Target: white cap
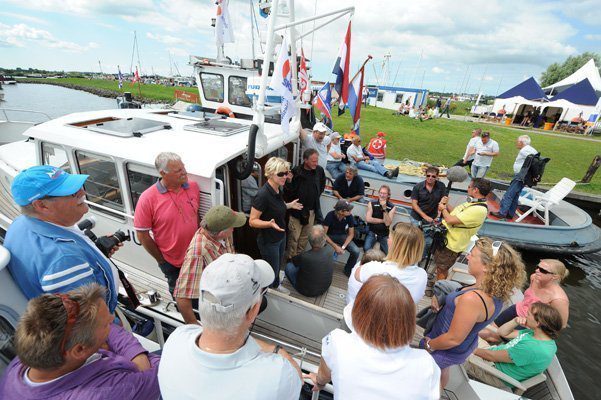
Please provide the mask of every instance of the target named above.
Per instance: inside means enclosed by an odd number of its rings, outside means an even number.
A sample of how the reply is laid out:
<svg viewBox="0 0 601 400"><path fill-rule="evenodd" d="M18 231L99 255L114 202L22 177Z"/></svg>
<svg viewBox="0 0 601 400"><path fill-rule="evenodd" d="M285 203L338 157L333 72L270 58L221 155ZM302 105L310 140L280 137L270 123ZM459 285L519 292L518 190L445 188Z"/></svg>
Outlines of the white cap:
<svg viewBox="0 0 601 400"><path fill-rule="evenodd" d="M331 136L333 138L331 139L341 138L341 135L337 132L333 132Z"/></svg>
<svg viewBox="0 0 601 400"><path fill-rule="evenodd" d="M326 132L328 132L328 129L325 124L321 123L322 122L317 122L313 127L313 131Z"/></svg>
<svg viewBox="0 0 601 400"><path fill-rule="evenodd" d="M250 256L243 254L232 254L226 253L212 262L205 268L200 281L200 301L211 303L216 310L222 312L229 312L235 309L249 309L254 297L261 289L270 286L276 277L272 268L265 260L253 260Z"/></svg>

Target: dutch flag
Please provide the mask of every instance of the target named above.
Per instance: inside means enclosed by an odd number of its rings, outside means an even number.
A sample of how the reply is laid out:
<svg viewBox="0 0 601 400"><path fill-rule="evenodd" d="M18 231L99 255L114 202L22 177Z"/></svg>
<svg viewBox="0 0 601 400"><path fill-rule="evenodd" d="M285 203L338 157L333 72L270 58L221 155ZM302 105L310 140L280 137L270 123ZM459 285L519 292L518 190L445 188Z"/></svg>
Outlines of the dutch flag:
<svg viewBox="0 0 601 400"><path fill-rule="evenodd" d="M360 117L363 94L363 85L364 67L362 67L354 78L351 82L348 87L348 106L354 123L353 130L358 136L360 133Z"/></svg>
<svg viewBox="0 0 601 400"><path fill-rule="evenodd" d="M345 39L340 48L338 56L334 67L332 73L336 75L336 81L334 87L339 95L339 110L338 114L340 115L344 113L344 108L348 101L348 91L351 50L351 22L349 21Z"/></svg>

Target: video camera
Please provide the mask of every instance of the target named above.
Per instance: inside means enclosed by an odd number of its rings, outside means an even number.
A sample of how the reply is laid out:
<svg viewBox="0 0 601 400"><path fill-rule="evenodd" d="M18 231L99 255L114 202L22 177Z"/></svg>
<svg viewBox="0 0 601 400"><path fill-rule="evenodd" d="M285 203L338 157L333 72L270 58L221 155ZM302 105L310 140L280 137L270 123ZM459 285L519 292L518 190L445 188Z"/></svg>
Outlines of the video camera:
<svg viewBox="0 0 601 400"><path fill-rule="evenodd" d="M83 231L83 232L89 239L93 241L99 250L107 257L109 257L111 250L120 243L131 240L131 236L127 234L120 230L118 230L110 236L103 236L99 238L91 231L95 226L95 218L89 218L84 220L77 224L78 228Z"/></svg>

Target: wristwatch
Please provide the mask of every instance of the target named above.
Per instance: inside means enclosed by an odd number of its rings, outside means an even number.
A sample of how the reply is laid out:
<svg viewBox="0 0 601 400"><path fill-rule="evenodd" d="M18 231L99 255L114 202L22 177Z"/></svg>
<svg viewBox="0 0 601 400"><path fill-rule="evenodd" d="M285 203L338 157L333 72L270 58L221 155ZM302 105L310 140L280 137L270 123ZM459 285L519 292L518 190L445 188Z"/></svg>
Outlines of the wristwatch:
<svg viewBox="0 0 601 400"><path fill-rule="evenodd" d="M430 353L434 352L430 345L430 338L426 338L424 341L424 346L426 351Z"/></svg>

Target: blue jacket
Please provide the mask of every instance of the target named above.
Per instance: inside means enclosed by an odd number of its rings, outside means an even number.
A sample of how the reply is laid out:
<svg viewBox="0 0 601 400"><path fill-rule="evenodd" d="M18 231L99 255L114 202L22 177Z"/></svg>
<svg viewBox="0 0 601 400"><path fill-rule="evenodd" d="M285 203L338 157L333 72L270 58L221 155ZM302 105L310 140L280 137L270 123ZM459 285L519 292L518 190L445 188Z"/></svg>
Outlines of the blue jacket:
<svg viewBox="0 0 601 400"><path fill-rule="evenodd" d="M8 268L17 284L29 300L44 293L64 293L86 284L95 282L107 288L107 295L106 302L112 313L117 305L117 289L109 261L87 242L85 238L74 232L29 216L20 216L12 223L7 232L4 245L12 253Z"/></svg>

